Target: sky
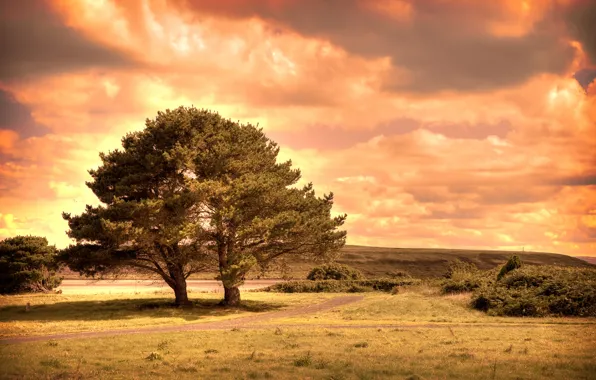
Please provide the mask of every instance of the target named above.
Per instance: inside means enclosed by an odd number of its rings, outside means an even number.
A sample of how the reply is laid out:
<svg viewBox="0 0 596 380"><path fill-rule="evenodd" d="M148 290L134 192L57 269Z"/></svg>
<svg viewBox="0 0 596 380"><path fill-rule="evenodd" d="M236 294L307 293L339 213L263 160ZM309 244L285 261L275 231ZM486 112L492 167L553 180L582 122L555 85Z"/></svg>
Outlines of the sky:
<svg viewBox="0 0 596 380"><path fill-rule="evenodd" d="M191 105L216 111L226 118L257 124L281 146L280 160L290 159L303 173L302 183L312 182L318 194L334 191L334 213L347 213L348 244L397 247L495 249L555 252L596 257L596 22L596 0L568 0L484 1L462 0L58 0L0 1L0 177L0 238L29 234L44 236L59 247L70 245L62 212L81 214L86 204L99 204L84 182L90 180L87 170L99 165L99 153L119 148L122 135L143 128L145 119L156 117L157 111Z"/></svg>

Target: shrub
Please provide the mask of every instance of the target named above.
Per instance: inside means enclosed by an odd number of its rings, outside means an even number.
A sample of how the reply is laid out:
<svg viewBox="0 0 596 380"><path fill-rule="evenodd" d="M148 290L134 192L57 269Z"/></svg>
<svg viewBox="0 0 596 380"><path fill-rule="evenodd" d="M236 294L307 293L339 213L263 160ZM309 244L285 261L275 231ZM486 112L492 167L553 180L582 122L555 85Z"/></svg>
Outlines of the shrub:
<svg viewBox="0 0 596 380"><path fill-rule="evenodd" d="M476 279L470 278L472 279L460 280L453 280L449 279L444 281L442 285L442 293L447 294L457 293L470 292L480 287L481 283L480 279Z"/></svg>
<svg viewBox="0 0 596 380"><path fill-rule="evenodd" d="M358 292L367 292L376 291L391 292L395 287L417 284L421 281L417 279L378 279L376 280L326 280L314 281L310 280L282 282L268 287L264 289L265 291L285 293L335 293Z"/></svg>
<svg viewBox="0 0 596 380"><path fill-rule="evenodd" d="M0 242L0 293L43 292L50 291L60 285L62 278L55 275L58 268L56 261L57 249L53 246L48 245L48 241L44 237L28 236L17 236L12 238L8 238Z"/></svg>
<svg viewBox="0 0 596 380"><path fill-rule="evenodd" d="M443 276L449 279L456 279L462 277L467 277L478 272L478 269L474 263L462 261L457 259L450 262L447 273Z"/></svg>
<svg viewBox="0 0 596 380"><path fill-rule="evenodd" d="M441 290L443 294L470 292L490 283L492 281L494 270L481 271L472 263L465 262L458 260L454 260L450 265L448 271L445 276L447 278L441 282Z"/></svg>
<svg viewBox="0 0 596 380"><path fill-rule="evenodd" d="M553 266L524 266L509 273L498 281L488 282L475 290L472 299L472 308L487 312L492 315L517 316L544 316L548 315L557 316L596 316L596 270L589 268L569 268Z"/></svg>
<svg viewBox="0 0 596 380"><path fill-rule="evenodd" d="M512 271L521 267L522 265L521 259L516 255L512 255L508 260L502 268L497 276L497 280L501 280L506 274Z"/></svg>
<svg viewBox="0 0 596 380"><path fill-rule="evenodd" d="M318 266L312 269L307 276L308 280L358 280L364 279L364 277L360 271L347 265L336 263L331 263Z"/></svg>
<svg viewBox="0 0 596 380"><path fill-rule="evenodd" d="M386 273L388 278L410 278L412 277L409 272L402 270L399 270L395 271L391 271Z"/></svg>
<svg viewBox="0 0 596 380"><path fill-rule="evenodd" d="M307 367L311 365L312 363L312 357L310 351L307 354L301 357L294 360L294 365L297 367Z"/></svg>

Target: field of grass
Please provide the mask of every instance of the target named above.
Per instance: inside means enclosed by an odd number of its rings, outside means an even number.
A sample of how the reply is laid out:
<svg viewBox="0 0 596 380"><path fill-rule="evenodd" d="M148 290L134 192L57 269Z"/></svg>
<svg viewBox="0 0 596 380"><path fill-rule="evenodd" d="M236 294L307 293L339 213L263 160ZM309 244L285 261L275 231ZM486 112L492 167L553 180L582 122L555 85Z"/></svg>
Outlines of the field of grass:
<svg viewBox="0 0 596 380"><path fill-rule="evenodd" d="M369 324L373 322L379 324L401 324L409 326L432 324L443 324L447 325L458 324L497 325L502 324L518 325L523 324L529 325L534 324L563 324L582 325L596 329L596 318L560 317L539 318L517 317L502 317L490 316L485 313L468 307L472 293L465 293L449 295L441 295L439 288L424 285L409 287L404 287L397 296L385 293L366 293L363 301L313 315L284 318L277 321L286 324L304 323L317 324L329 324L344 323L350 325Z"/></svg>
<svg viewBox="0 0 596 380"><path fill-rule="evenodd" d="M193 309L182 309L171 307L173 300L172 292L165 291L157 294L119 294L81 295L39 294L0 296L0 337L31 335L40 335L131 328L151 326L178 325L226 320L269 311L283 310L292 307L320 302L333 296L326 294L298 294L286 295L257 292L246 292L242 294L244 305L239 309L217 306L222 297L221 293L191 293L189 298L196 303ZM28 302L31 306L29 311L24 310Z"/></svg>
<svg viewBox="0 0 596 380"><path fill-rule="evenodd" d="M145 379L149 378L206 379L542 379L594 379L596 372L594 357L595 338L594 331L571 326L504 328L481 328L353 329L331 329L319 328L279 329L273 327L257 330L235 330L124 336L86 340L68 340L28 343L0 347L0 355L4 364L0 370L0 378L52 378Z"/></svg>
<svg viewBox="0 0 596 380"><path fill-rule="evenodd" d="M399 294L365 293L361 301L318 313L264 321L255 326L246 325L215 331L197 331L140 334L90 338L48 339L35 342L0 344L0 378L107 379L186 378L244 379L596 379L596 320L592 318L518 318L492 317L468 307L469 294L441 295L436 287L419 285L403 288ZM42 295L1 297L2 335L23 335L95 330L115 328L208 322L313 304L342 294L281 294L245 291L246 306L237 311L214 306L221 294L192 294L200 306L193 309L149 308L140 305L165 305L172 297L144 294L85 296ZM26 301L32 304L30 312L23 311Z"/></svg>
<svg viewBox="0 0 596 380"><path fill-rule="evenodd" d="M342 250L342 254L338 262L352 266L359 270L368 278L386 277L393 272L405 271L417 278L424 278L439 277L446 273L450 262L457 259L473 263L480 269L489 269L503 264L513 254L518 254L525 264L534 265L560 265L574 267L596 267L582 259L561 254L534 252L522 252L485 250L441 249L393 248L382 248L347 245ZM316 265L312 263L292 258L288 258L288 265L291 269L284 277L291 279L305 279L309 271ZM202 273L191 276L192 279L213 279L217 273ZM282 278L284 274L273 269L261 278ZM68 279L76 279L80 278L77 273L66 270L61 274ZM130 273L121 278L140 279L148 276ZM255 270L246 275L248 279L259 278L260 274Z"/></svg>

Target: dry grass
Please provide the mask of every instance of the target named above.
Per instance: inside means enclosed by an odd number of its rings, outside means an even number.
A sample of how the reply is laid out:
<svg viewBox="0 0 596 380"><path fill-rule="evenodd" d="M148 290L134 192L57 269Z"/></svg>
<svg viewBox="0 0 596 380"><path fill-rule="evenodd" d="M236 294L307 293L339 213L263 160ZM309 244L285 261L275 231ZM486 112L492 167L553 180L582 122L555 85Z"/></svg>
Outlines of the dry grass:
<svg viewBox="0 0 596 380"><path fill-rule="evenodd" d="M243 293L243 307L239 309L226 308L217 305L223 295L214 293L191 294L190 298L196 303L196 307L188 310L172 307L173 299L171 292L160 292L156 294L119 294L79 295L39 294L8 296L0 296L0 336L38 335L92 331L166 325L179 325L231 319L264 312L283 309L320 301L333 296L322 294L318 295L298 294L287 295L252 292ZM31 306L27 313L25 306L28 302Z"/></svg>
<svg viewBox="0 0 596 380"><path fill-rule="evenodd" d="M545 328L446 328L331 330L315 328L285 329L280 333L273 327L261 330L208 331L202 332L123 336L119 337L30 343L0 347L0 358L4 364L0 370L0 378L81 378L136 379L171 378L182 379L212 378L223 379L483 379L593 379L596 369L594 354L596 346L595 330L577 326L556 326Z"/></svg>
<svg viewBox="0 0 596 380"><path fill-rule="evenodd" d="M156 379L160 378L197 379L430 379L596 379L596 324L594 319L563 318L495 318L467 308L467 294L441 296L435 287L418 286L404 289L397 295L367 294L362 302L312 315L269 321L259 329L249 330L241 327L228 330L173 333L158 333L82 339L51 340L16 344L0 344L0 378L39 379ZM0 301L6 308L0 309L3 326L12 328L21 323L26 334L111 328L120 323L128 327L192 322L223 319L263 311L263 305L277 305L281 308L315 303L336 295L312 294L277 294L243 293L244 300L254 304L252 310L245 309L229 314L212 306L220 294L200 294L204 306L189 311L169 308L137 310L136 305L154 301L150 295L122 295L117 297L93 296L66 297L61 295L4 297ZM350 328L350 325L383 323L400 324L398 328ZM32 302L32 313L20 313L26 302ZM111 308L126 305L124 313ZM316 324L331 324L336 327L323 328ZM288 323L304 325L292 328ZM65 306L77 309L70 312Z"/></svg>
<svg viewBox="0 0 596 380"><path fill-rule="evenodd" d="M592 325L596 330L596 319L571 317L563 318L552 317L548 318L508 317L492 317L483 312L469 308L470 293L451 295L441 295L439 289L435 287L421 285L412 287L404 287L397 296L384 293L367 293L363 301L313 315L288 318L279 321L290 324L299 323L331 323L368 324L372 322L380 324L401 324L455 323L510 324L583 324Z"/></svg>

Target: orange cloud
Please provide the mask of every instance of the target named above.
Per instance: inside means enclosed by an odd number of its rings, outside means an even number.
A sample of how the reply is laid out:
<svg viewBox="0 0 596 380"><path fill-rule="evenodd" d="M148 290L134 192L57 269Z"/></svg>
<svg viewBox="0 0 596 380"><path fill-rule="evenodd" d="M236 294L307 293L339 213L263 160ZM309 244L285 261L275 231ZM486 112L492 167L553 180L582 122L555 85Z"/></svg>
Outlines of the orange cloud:
<svg viewBox="0 0 596 380"><path fill-rule="evenodd" d="M391 246L529 249L596 255L596 158L596 100L594 83L585 91L570 75L591 60L583 40L569 32L563 10L576 9L578 2L525 1L478 2L402 1L388 10L386 2L346 1L341 3L284 1L191 2L137 0L128 2L55 0L50 5L63 24L82 37L74 39L112 58L97 65L80 62L40 72L33 78L8 80L1 86L45 128L43 133L27 137L16 129L0 128L0 237L26 233L42 234L62 247L68 243L60 212L80 212L85 204L97 201L84 184L88 170L99 163L98 152L117 148L124 133L141 128L158 110L192 104L218 111L226 117L257 123L282 146L279 159L291 159L303 171L303 182L313 181L318 192L335 192L337 213L348 212L348 243Z"/></svg>

